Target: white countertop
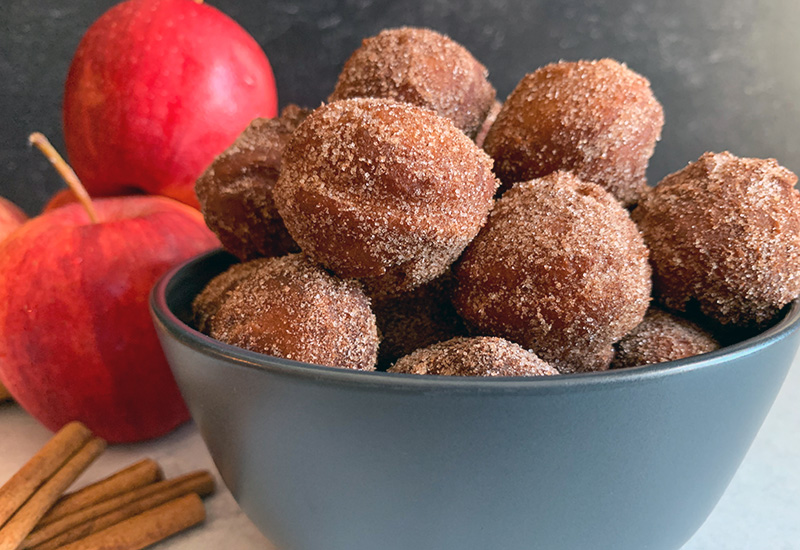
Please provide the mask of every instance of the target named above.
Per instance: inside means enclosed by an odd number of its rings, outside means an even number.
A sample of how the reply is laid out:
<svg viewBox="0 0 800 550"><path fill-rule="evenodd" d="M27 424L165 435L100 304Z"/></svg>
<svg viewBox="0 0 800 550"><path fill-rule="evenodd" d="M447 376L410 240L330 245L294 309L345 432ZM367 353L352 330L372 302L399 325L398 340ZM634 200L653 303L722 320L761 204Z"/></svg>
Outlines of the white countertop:
<svg viewBox="0 0 800 550"><path fill-rule="evenodd" d="M796 360L772 409L742 465L713 513L683 550L800 550L800 366ZM190 550L200 548L234 548L238 550L277 550L247 519L220 481L196 427L190 424L159 440L142 444L110 447L76 484L81 485L97 480L142 458L151 457L160 463L168 478L199 469L211 469L220 483L216 494L206 500L207 520L205 524L153 547L159 550ZM0 483L4 482L44 444L51 434L17 406L9 403L0 405Z"/></svg>

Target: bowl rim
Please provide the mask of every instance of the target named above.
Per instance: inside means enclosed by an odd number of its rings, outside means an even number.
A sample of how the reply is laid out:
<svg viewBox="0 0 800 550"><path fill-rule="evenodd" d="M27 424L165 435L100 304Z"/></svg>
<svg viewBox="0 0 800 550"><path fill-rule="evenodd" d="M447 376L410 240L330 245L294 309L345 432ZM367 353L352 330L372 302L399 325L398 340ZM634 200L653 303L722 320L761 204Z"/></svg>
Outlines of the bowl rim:
<svg viewBox="0 0 800 550"><path fill-rule="evenodd" d="M549 391L559 388L573 390L578 387L637 382L677 375L702 369L723 368L727 362L753 354L786 338L800 328L800 298L792 301L782 319L759 334L714 351L678 360L627 368L585 373L564 374L536 377L479 377L423 376L413 374L376 371L365 371L312 364L246 350L211 338L183 322L168 306L166 298L177 285L177 279L196 264L216 255L228 254L219 248L191 258L174 267L160 277L152 289L149 298L149 305L154 322L161 331L201 354L245 368L270 371L281 375L340 384L357 384L361 386L388 386L399 389L500 391L545 388Z"/></svg>

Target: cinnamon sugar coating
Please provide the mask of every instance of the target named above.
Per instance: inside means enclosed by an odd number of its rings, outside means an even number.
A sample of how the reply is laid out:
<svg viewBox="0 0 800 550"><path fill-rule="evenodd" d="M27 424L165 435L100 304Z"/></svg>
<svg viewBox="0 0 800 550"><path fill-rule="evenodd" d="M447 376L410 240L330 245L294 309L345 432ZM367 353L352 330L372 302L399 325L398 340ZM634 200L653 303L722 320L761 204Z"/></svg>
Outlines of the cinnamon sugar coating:
<svg viewBox="0 0 800 550"><path fill-rule="evenodd" d="M459 336L466 336L466 328L454 308L450 298L455 282L452 273L448 273L410 292L398 295L388 296L380 294L372 295L372 304L381 338L378 361L379 365L388 365L418 349Z"/></svg>
<svg viewBox="0 0 800 550"><path fill-rule="evenodd" d="M501 338L491 337L474 337L470 338L458 337L416 351L402 358L387 371L391 372L426 375L465 376L543 376L560 374L557 370L532 352L526 350L518 345Z"/></svg>
<svg viewBox="0 0 800 550"><path fill-rule="evenodd" d="M448 37L429 29L404 27L385 30L373 37L365 39L345 64L329 101L360 97L386 98L427 108L453 121L455 125L470 137L474 137L495 100L495 88L487 81L488 71L465 48Z"/></svg>
<svg viewBox="0 0 800 550"><path fill-rule="evenodd" d="M212 321L222 303L226 301L230 292L237 287L239 283L249 277L264 264L264 258L259 258L247 262L234 264L224 272L214 277L194 299L192 303L193 321L194 327L199 331L208 335Z"/></svg>
<svg viewBox="0 0 800 550"><path fill-rule="evenodd" d="M378 338L375 318L370 309L370 302L357 281L339 279L318 266L301 253L287 256L263 259L223 297L208 325L209 336L235 346L279 357L321 365L362 370L374 370L377 356Z"/></svg>
<svg viewBox="0 0 800 550"><path fill-rule="evenodd" d="M711 334L696 324L655 307L651 307L640 324L616 344L616 352L610 368L625 368L671 361L706 353L719 349L720 345Z"/></svg>
<svg viewBox="0 0 800 550"><path fill-rule="evenodd" d="M367 284L400 292L412 289L441 275L459 255L483 225L493 202L492 197L499 183L491 171L492 160L449 121L421 108L384 99L360 98L339 101L317 108L298 128L284 151L281 173L274 190L276 204L289 232L305 253L344 278L363 278Z"/></svg>
<svg viewBox="0 0 800 550"><path fill-rule="evenodd" d="M612 345L640 323L648 307L651 287L647 250L636 227L621 204L596 184L583 182L569 172L556 172L542 178L516 184L499 199L485 227L468 248L455 269L458 282L454 296L455 308L475 331L509 339L532 351L564 373L607 369L613 356Z"/></svg>
<svg viewBox="0 0 800 550"><path fill-rule="evenodd" d="M571 170L581 179L599 184L627 206L635 203L646 184L646 169L660 135L664 120L662 107L652 93L648 80L614 60L603 59L598 61L561 62L547 65L524 77L506 100L485 140L484 149L495 159L495 170L505 186L543 176L557 170Z"/></svg>
<svg viewBox="0 0 800 550"><path fill-rule="evenodd" d="M633 215L650 249L654 275L654 296L668 308L684 312L695 300L703 313L723 324L756 325L770 320L784 306L800 294L800 193L793 187L798 177L772 159L740 158L724 151L718 154L706 153L683 169L664 178L634 211Z"/></svg>
<svg viewBox="0 0 800 550"><path fill-rule="evenodd" d="M299 249L286 230L274 204L272 192L279 173L282 152L292 133L310 111L289 104L281 113L280 117L272 119L255 119L230 147L220 154L196 182L195 190L207 225L219 238L224 248L242 260L265 256L279 256Z"/></svg>

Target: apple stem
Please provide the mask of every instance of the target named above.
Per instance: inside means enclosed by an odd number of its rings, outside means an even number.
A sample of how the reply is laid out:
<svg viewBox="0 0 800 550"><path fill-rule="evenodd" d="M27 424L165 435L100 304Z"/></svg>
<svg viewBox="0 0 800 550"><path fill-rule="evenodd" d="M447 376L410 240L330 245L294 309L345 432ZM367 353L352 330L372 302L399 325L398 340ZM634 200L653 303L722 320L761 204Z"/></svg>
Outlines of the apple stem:
<svg viewBox="0 0 800 550"><path fill-rule="evenodd" d="M74 193L84 208L92 223L97 223L99 219L92 203L92 201L87 191L73 170L47 139L45 135L39 132L34 132L29 137L29 142L34 145L40 150L56 169L72 192Z"/></svg>

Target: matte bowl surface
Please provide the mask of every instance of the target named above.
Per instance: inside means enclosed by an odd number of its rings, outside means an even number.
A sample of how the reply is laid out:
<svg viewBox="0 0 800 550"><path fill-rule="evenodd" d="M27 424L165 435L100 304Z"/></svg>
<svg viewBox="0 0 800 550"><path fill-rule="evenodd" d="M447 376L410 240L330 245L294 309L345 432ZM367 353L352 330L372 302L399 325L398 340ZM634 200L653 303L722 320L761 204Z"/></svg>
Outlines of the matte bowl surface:
<svg viewBox="0 0 800 550"><path fill-rule="evenodd" d="M800 342L800 304L793 302L779 322L758 336L709 354L658 365L609 372L530 379L497 379L434 377L334 369L249 352L208 338L186 324L192 299L208 281L235 260L220 250L192 260L166 274L154 289L150 300L156 327L179 386L222 477L245 513L282 550L385 550L680 549L711 512L744 457L779 390Z"/></svg>

